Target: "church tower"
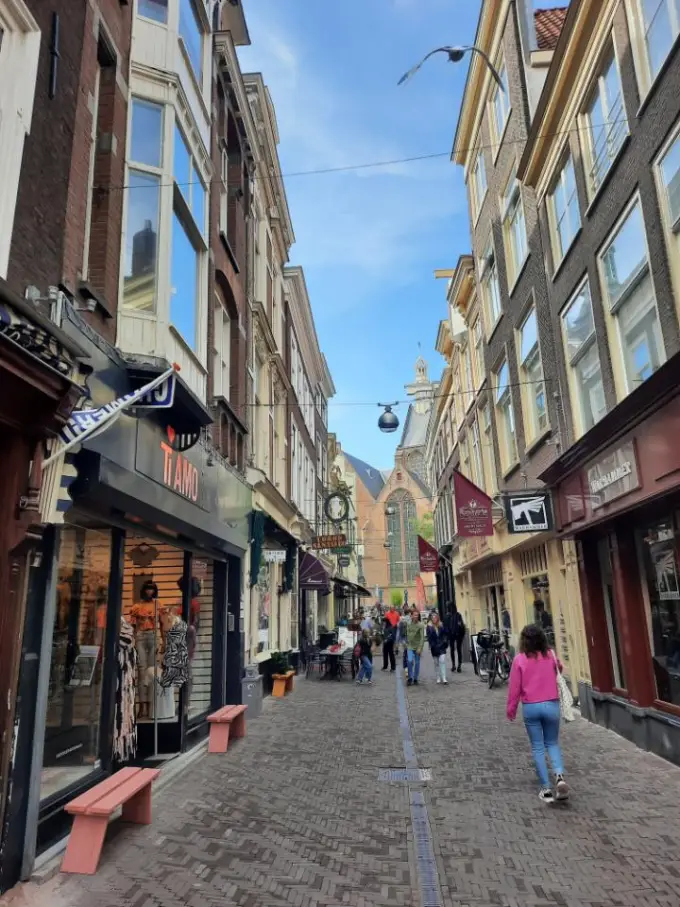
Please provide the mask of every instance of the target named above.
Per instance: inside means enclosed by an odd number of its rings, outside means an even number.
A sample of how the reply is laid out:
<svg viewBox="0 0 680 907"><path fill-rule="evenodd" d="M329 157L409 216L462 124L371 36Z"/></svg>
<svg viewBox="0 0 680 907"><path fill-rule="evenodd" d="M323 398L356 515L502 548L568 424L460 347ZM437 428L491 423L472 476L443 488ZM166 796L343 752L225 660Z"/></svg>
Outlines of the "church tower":
<svg viewBox="0 0 680 907"><path fill-rule="evenodd" d="M432 403L434 386L430 381L428 375L428 366L422 355L419 355L415 364L415 380L411 383L405 386L406 394L414 399L413 407L419 415L424 415L429 413Z"/></svg>

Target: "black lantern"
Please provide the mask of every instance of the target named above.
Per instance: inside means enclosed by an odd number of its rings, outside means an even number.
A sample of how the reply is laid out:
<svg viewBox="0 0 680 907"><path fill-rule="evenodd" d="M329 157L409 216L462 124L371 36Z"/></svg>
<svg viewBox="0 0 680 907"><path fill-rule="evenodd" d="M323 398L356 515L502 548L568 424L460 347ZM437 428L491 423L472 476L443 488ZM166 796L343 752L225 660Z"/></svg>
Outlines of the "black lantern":
<svg viewBox="0 0 680 907"><path fill-rule="evenodd" d="M384 407L384 411L379 418L378 422L378 426L381 431L385 433L394 433L398 428L400 423L397 416L392 411L392 407L398 405L398 401L388 405L379 403L378 407Z"/></svg>

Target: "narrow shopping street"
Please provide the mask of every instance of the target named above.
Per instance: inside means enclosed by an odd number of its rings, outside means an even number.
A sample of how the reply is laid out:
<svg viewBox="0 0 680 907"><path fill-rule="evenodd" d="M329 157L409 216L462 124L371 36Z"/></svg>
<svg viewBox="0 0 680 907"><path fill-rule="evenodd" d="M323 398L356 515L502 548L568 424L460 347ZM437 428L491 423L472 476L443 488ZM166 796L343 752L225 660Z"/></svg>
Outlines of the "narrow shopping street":
<svg viewBox="0 0 680 907"><path fill-rule="evenodd" d="M445 687L435 686L429 657L424 659L425 682L408 690L401 677L377 671L373 687L298 678L294 694L282 701L267 700L262 717L249 723L246 739L234 742L226 756L204 755L154 799L154 823L149 829L118 825L110 831L96 877L55 877L40 885L21 886L0 904L13 907L280 907L423 905L529 907L670 907L680 902L680 820L675 807L680 787L679 770L582 719L563 729L563 744L574 795L568 805L548 807L539 802L522 723L510 725L504 717L505 689L490 691L475 678L469 665ZM433 780L410 784L380 780L382 768L431 769Z"/></svg>

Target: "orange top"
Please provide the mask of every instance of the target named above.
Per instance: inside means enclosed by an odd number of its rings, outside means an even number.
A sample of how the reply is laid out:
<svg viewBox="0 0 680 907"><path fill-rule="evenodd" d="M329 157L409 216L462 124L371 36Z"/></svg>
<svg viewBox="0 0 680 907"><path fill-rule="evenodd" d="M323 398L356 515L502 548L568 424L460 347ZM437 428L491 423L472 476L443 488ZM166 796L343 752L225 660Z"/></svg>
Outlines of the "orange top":
<svg viewBox="0 0 680 907"><path fill-rule="evenodd" d="M135 604L130 613L130 621L138 631L147 631L155 629L156 604L152 603Z"/></svg>

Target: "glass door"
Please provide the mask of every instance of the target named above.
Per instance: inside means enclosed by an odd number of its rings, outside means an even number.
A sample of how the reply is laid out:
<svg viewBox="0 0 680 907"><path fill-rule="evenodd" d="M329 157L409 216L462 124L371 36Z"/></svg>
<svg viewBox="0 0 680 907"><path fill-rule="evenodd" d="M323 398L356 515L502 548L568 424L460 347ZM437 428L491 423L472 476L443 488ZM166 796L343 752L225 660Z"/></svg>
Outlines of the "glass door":
<svg viewBox="0 0 680 907"><path fill-rule="evenodd" d="M615 687L622 690L626 689L626 684L621 652L620 639L616 614L611 553L612 539L609 534L598 542L598 555L603 592L603 596L608 633L611 662L613 670Z"/></svg>

